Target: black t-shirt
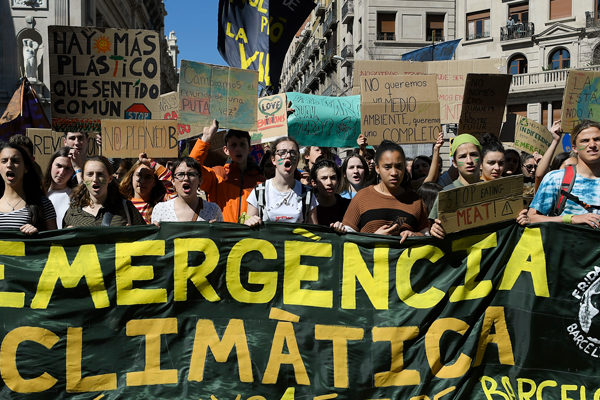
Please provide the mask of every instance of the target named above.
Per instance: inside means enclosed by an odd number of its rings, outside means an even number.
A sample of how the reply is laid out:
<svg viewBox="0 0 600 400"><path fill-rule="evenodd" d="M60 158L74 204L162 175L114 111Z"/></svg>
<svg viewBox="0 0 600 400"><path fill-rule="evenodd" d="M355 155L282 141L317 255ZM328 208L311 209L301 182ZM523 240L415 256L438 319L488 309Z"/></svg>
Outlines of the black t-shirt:
<svg viewBox="0 0 600 400"><path fill-rule="evenodd" d="M317 218L320 225L328 226L332 223L343 220L344 215L349 205L351 200L344 198L337 194L335 194L336 202L333 206L327 206L327 207L320 205L317 206Z"/></svg>

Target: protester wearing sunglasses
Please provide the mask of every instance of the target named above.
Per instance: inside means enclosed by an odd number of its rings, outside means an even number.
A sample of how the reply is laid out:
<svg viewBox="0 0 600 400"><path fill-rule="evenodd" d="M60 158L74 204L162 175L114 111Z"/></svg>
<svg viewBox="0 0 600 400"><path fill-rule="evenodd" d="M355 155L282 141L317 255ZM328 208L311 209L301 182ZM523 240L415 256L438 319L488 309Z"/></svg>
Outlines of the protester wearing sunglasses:
<svg viewBox="0 0 600 400"><path fill-rule="evenodd" d="M166 202L159 203L154 207L151 222L158 225L163 222L223 221L222 213L217 204L205 201L198 195L198 190L202 181L201 167L194 158L186 157L175 162L172 167L173 184L178 196L175 198Z"/></svg>

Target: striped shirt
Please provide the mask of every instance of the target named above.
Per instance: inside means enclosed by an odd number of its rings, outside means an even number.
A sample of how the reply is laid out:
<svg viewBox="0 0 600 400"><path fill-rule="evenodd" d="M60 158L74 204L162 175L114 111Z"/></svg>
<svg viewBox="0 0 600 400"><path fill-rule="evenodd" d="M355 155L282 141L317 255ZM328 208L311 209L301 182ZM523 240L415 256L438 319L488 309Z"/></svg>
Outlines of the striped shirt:
<svg viewBox="0 0 600 400"><path fill-rule="evenodd" d="M0 230L7 229L18 229L24 225L32 223L32 215L30 210L27 206L23 208L8 212L0 212ZM42 220L45 221L53 219L56 219L56 214L53 206L49 199L45 197L42 197L41 202L42 205L41 210Z"/></svg>

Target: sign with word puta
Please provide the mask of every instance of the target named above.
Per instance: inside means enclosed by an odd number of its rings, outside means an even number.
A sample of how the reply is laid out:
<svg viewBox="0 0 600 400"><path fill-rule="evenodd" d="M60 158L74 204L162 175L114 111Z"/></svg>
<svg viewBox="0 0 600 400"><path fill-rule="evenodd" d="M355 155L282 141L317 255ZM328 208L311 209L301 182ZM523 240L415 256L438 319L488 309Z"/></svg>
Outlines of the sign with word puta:
<svg viewBox="0 0 600 400"><path fill-rule="evenodd" d="M282 136L288 136L287 107L287 100L285 94L278 94L270 96L258 98L257 123L257 131L251 133L251 138L252 144L257 144L270 142Z"/></svg>
<svg viewBox="0 0 600 400"><path fill-rule="evenodd" d="M523 207L523 175L517 175L486 182L482 182L439 192L438 214L444 228L447 233L457 232L506 220L515 219Z"/></svg>
<svg viewBox="0 0 600 400"><path fill-rule="evenodd" d="M30 138L33 144L33 154L35 161L41 168L42 172L45 172L52 156L57 150L64 146L64 142L63 139L65 135L63 132L57 132L50 129L31 128L27 128L27 134L26 136ZM99 155L101 150L95 139L96 133L90 133L89 135L87 153L87 157Z"/></svg>
<svg viewBox="0 0 600 400"><path fill-rule="evenodd" d="M360 96L346 96L340 97L322 96L291 92L286 92L287 98L295 112L288 117L288 134L296 139L301 146L348 147L356 147L356 141L360 133Z"/></svg>
<svg viewBox="0 0 600 400"><path fill-rule="evenodd" d="M102 153L105 157L114 158L137 158L140 153L145 152L149 158L176 158L178 154L177 120L102 120Z"/></svg>
<svg viewBox="0 0 600 400"><path fill-rule="evenodd" d="M458 123L461 113L466 77L468 73L501 73L505 71L506 60L498 59L477 59L475 60L458 60L425 62L370 60L355 60L354 67L353 94L361 94L361 78L372 76L384 76L433 74L437 76L438 98L440 105L440 122L443 124Z"/></svg>
<svg viewBox="0 0 600 400"><path fill-rule="evenodd" d="M566 132L571 133L574 127L583 120L588 119L594 121L600 121L600 72L569 70L563 96L561 123L562 129Z"/></svg>
<svg viewBox="0 0 600 400"><path fill-rule="evenodd" d="M179 117L180 123L194 126L210 126L213 119L217 119L221 127L252 131L256 131L257 115L258 71L253 71L181 60L179 88Z"/></svg>
<svg viewBox="0 0 600 400"><path fill-rule="evenodd" d="M543 125L524 116L516 115L514 145L515 149L524 151L530 154L537 152L543 156L551 144L553 139L551 132Z"/></svg>
<svg viewBox="0 0 600 400"><path fill-rule="evenodd" d="M441 128L439 114L440 112L436 79L435 75L399 75L395 76L361 77L361 133L367 137L369 145L376 145L385 140L403 144L422 143L435 143Z"/></svg>
<svg viewBox="0 0 600 400"><path fill-rule="evenodd" d="M158 101L160 93L160 37L157 31L64 26L50 26L48 30L49 36L49 58L52 104L52 125L56 131L91 131L100 132L100 119L114 119L135 118L146 119L153 118L150 111Z"/></svg>
<svg viewBox="0 0 600 400"><path fill-rule="evenodd" d="M158 119L174 120L178 120L178 140L183 140L191 137L200 135L202 132L203 126L192 126L188 124L183 124L179 122L179 96L178 92L170 92L160 96L158 109L156 113Z"/></svg>
<svg viewBox="0 0 600 400"><path fill-rule="evenodd" d="M512 75L502 74L468 74L465 86L461 113L458 130L459 134L469 133L476 135L487 133L497 136L499 136L501 128L509 90L512 79Z"/></svg>

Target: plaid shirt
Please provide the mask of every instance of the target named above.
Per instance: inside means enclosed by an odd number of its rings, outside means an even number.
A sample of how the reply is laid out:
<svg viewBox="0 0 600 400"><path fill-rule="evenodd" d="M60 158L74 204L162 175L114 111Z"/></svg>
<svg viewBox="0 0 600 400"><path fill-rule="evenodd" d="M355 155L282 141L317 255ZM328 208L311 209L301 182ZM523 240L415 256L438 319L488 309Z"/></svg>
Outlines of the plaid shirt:
<svg viewBox="0 0 600 400"><path fill-rule="evenodd" d="M554 210L558 195L559 190L564 176L565 170L556 170L548 173L544 178L530 206L544 215L549 215ZM600 205L600 178L590 179L577 174L571 193L576 196L585 203L592 205ZM571 200L567 199L565 209L561 215L569 214L574 215L586 214L587 212L584 208ZM594 210L594 213L600 213L600 210Z"/></svg>

